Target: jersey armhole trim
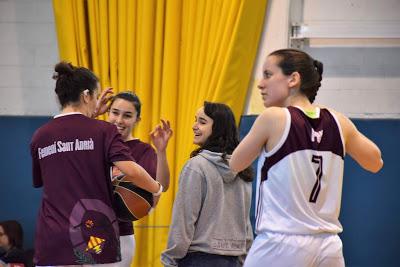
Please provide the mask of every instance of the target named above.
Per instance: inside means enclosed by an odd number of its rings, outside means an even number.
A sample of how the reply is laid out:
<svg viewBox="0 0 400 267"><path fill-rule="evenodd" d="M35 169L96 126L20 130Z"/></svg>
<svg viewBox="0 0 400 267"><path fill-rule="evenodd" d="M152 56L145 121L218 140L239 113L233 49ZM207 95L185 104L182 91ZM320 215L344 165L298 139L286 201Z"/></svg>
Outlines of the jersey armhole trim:
<svg viewBox="0 0 400 267"><path fill-rule="evenodd" d="M332 112L327 109L330 114L331 114L335 121L339 130L339 133L340 135L343 148L343 158L346 155L345 144L343 136L343 133L342 128L336 115Z"/></svg>
<svg viewBox="0 0 400 267"><path fill-rule="evenodd" d="M288 109L286 108L285 107L286 119L285 128L283 133L279 141L275 146L274 148L269 151L264 151L267 153L265 153L266 157L269 157L276 153L282 146L286 140L288 136L291 124L291 115ZM265 146L264 149L265 150Z"/></svg>

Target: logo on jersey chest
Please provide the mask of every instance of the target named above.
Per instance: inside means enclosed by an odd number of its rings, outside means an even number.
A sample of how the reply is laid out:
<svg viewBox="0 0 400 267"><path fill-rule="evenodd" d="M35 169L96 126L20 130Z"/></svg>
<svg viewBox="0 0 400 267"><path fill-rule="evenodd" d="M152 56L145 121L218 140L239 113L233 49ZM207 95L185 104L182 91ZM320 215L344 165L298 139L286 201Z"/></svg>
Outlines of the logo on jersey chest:
<svg viewBox="0 0 400 267"><path fill-rule="evenodd" d="M315 131L312 127L311 129L311 140L312 142L316 142L320 143L323 135L323 130L317 131Z"/></svg>

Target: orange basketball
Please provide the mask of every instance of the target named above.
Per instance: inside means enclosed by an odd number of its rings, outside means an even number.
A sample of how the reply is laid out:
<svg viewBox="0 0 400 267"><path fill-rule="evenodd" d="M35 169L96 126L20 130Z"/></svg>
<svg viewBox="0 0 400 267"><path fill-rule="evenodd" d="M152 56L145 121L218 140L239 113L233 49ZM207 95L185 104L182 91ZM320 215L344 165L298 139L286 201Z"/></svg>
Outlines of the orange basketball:
<svg viewBox="0 0 400 267"><path fill-rule="evenodd" d="M120 220L127 221L135 221L147 215L151 209L153 205L153 195L149 192L136 186L124 175L120 175L113 180L114 194L115 205L115 209L117 216Z"/></svg>

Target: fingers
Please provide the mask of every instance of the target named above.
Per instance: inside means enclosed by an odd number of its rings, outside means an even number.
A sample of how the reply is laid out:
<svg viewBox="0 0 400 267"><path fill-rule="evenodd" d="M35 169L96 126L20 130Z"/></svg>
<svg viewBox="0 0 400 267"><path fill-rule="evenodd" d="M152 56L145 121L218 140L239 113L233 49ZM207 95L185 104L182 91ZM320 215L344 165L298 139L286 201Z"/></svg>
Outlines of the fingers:
<svg viewBox="0 0 400 267"><path fill-rule="evenodd" d="M115 177L120 175L123 174L118 168L114 166L112 169L112 177Z"/></svg>
<svg viewBox="0 0 400 267"><path fill-rule="evenodd" d="M164 126L164 130L166 131L168 138L170 138L172 136L173 132L171 128L170 122L168 120L166 121L162 120Z"/></svg>
<svg viewBox="0 0 400 267"><path fill-rule="evenodd" d="M101 99L103 103L107 103L113 96L113 90L110 86L110 88L108 88L102 92L100 99Z"/></svg>
<svg viewBox="0 0 400 267"><path fill-rule="evenodd" d="M113 87L107 87L103 92L104 94L113 93Z"/></svg>
<svg viewBox="0 0 400 267"><path fill-rule="evenodd" d="M155 133L160 132L161 128L162 129L160 125L155 125L157 126L153 129L152 133Z"/></svg>
<svg viewBox="0 0 400 267"><path fill-rule="evenodd" d="M161 135L162 134L162 130L160 125L157 125L150 134L151 137L154 138Z"/></svg>
<svg viewBox="0 0 400 267"><path fill-rule="evenodd" d="M157 128L154 129L154 130L150 132L150 136L152 137L156 137L157 133Z"/></svg>
<svg viewBox="0 0 400 267"><path fill-rule="evenodd" d="M161 119L161 122L163 126L163 130L169 135L172 135L172 130L170 124L171 123L167 120Z"/></svg>
<svg viewBox="0 0 400 267"><path fill-rule="evenodd" d="M160 138L168 140L171 136L172 136L173 132L171 128L170 122L167 120L161 119L160 121L161 123L157 125L156 126L150 134L152 138L160 137Z"/></svg>
<svg viewBox="0 0 400 267"><path fill-rule="evenodd" d="M101 93L97 100L97 105L102 106L106 104L113 96L113 89L110 87L101 92Z"/></svg>
<svg viewBox="0 0 400 267"><path fill-rule="evenodd" d="M106 97L108 95L113 93L113 88L111 87L109 87L107 88L101 92L100 97L102 99Z"/></svg>
<svg viewBox="0 0 400 267"><path fill-rule="evenodd" d="M163 129L168 130L171 128L170 125L170 123L167 119L167 121L163 119L161 119L161 122L163 126Z"/></svg>
<svg viewBox="0 0 400 267"><path fill-rule="evenodd" d="M113 95L109 95L109 96L104 97L104 102L106 103L111 99L113 98Z"/></svg>
<svg viewBox="0 0 400 267"><path fill-rule="evenodd" d="M161 121L163 129L165 129L169 128L169 127L166 121L162 119L161 120Z"/></svg>

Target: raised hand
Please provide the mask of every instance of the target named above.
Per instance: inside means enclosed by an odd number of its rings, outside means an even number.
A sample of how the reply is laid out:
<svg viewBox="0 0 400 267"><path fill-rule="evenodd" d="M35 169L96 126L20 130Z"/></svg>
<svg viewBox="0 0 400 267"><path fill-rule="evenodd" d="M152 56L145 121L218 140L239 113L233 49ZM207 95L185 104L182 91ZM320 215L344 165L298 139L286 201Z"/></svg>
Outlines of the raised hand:
<svg viewBox="0 0 400 267"><path fill-rule="evenodd" d="M169 140L173 134L173 132L170 126L170 122L165 120L161 119L161 124L157 125L153 131L150 134L151 139L158 152L164 152L166 149Z"/></svg>
<svg viewBox="0 0 400 267"><path fill-rule="evenodd" d="M97 101L95 109L93 116L94 118L100 115L103 115L108 110L108 106L107 104L109 100L113 97L113 91L112 87L108 87L110 88L107 88L103 91L101 93Z"/></svg>

